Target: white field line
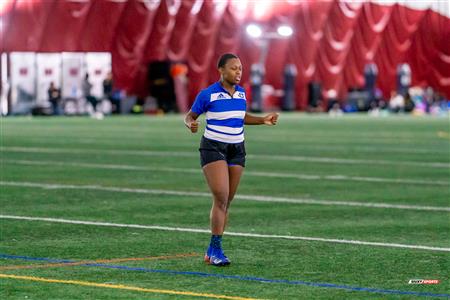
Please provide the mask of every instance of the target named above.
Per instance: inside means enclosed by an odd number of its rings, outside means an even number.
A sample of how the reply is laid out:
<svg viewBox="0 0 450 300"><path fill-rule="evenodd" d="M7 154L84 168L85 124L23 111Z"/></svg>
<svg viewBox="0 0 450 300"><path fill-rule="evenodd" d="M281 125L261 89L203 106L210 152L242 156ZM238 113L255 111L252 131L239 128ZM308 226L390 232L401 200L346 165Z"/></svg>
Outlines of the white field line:
<svg viewBox="0 0 450 300"><path fill-rule="evenodd" d="M347 164L374 165L397 165L412 166L436 168L450 168L450 163L436 162L425 162L403 161L377 160L353 159L346 159L327 157L299 156L291 155L263 155L251 154L246 156L249 158L264 160L287 161L292 162L296 161L322 163ZM195 151L190 152L182 151L175 152L171 151L155 151L133 150L119 150L97 149L85 149L73 148L69 149L53 148L21 147L0 147L0 152L14 152L37 153L72 153L74 154L89 153L115 155L131 155L152 156L175 157L197 157L200 155Z"/></svg>
<svg viewBox="0 0 450 300"><path fill-rule="evenodd" d="M358 152L377 153L393 153L416 154L440 154L444 153L448 155L449 147L445 147L448 149L429 149L407 148L380 147L379 146L375 147L359 146L352 146L351 149ZM338 150L343 151L347 151L348 147L341 146L337 145L328 146L312 145L298 145L293 149L302 150L326 150L330 151L330 149Z"/></svg>
<svg viewBox="0 0 450 300"><path fill-rule="evenodd" d="M416 166L420 167L441 168L450 168L450 163L432 162L425 162L403 161L376 160L356 159L346 159L326 157L318 157L300 156L278 155L247 155L247 157L252 158L256 158L264 160L292 161L300 161L309 162L324 163L347 164L374 165L393 165Z"/></svg>
<svg viewBox="0 0 450 300"><path fill-rule="evenodd" d="M376 153L393 153L416 154L447 154L449 151L449 147L441 149L436 147L433 149L413 148L399 147L384 147L376 146L372 147L368 146L356 146L352 145L352 150L357 152ZM75 141L80 144L95 145L100 141L103 146L113 146L117 145L117 138L111 137L99 136L91 138L78 138L71 135L71 140ZM296 146L293 148L299 151L306 150L323 150L330 151L331 149L336 150L345 151L349 148L339 144L327 145L310 145L302 144ZM192 146L192 141L185 141L182 143L179 141L170 142L166 140L163 145L170 147L187 148ZM39 143L43 140L39 137L33 137L28 135L21 137L26 138L26 141ZM128 140L133 140L137 138L135 137L127 135L128 136L121 136L121 141ZM52 144L64 145L66 141L56 140L58 141L52 141ZM254 137L251 141L255 141Z"/></svg>
<svg viewBox="0 0 450 300"><path fill-rule="evenodd" d="M387 243L353 240L337 239L284 235L261 234L253 233L229 232L225 232L226 235L233 236L259 238L280 239L299 240L334 243L374 246L397 248L425 250L435 251L450 252L450 248L425 246L423 245L413 245L407 244ZM1 219L25 220L30 221L39 221L70 224L112 227L147 229L167 231L187 232L194 233L210 233L210 230L206 229L176 227L172 227L152 225L127 224L104 222L90 221L74 220L55 218L32 217L26 216L0 215Z"/></svg>
<svg viewBox="0 0 450 300"><path fill-rule="evenodd" d="M408 210L429 211L450 212L450 207L434 206L405 205L399 204L393 204L366 202L337 201L331 200L322 200L295 198L262 196L254 195L244 195L240 194L235 196L236 199L251 201L275 203L309 204L335 206L346 206L363 207L376 208L395 209ZM29 182L0 181L0 185L9 186L50 189L64 189L87 190L92 190L114 192L134 193L160 195L165 195L197 197L204 197L209 198L211 197L210 193L202 192L181 191L154 189L143 189L105 186L93 185L80 185L56 184Z"/></svg>
<svg viewBox="0 0 450 300"><path fill-rule="evenodd" d="M432 181L397 178L362 177L358 176L334 175L314 175L291 173L261 172L253 171L245 171L246 175L261 177L278 178L290 178L302 180L312 180L347 181L372 182L405 184L424 185L450 186L450 182L444 181ZM152 167L131 165L103 164L76 162L46 161L35 160L3 160L1 162L25 165L61 166L68 166L89 168L102 169L122 170L145 171L154 171L171 172L197 174L201 174L201 169L187 168L161 167L157 166Z"/></svg>

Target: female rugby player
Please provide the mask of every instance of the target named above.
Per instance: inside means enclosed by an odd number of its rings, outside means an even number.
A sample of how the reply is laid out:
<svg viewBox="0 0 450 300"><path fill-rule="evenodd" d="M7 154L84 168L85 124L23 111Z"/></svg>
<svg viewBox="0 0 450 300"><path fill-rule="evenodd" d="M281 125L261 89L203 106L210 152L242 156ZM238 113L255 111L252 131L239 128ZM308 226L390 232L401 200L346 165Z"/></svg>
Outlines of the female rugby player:
<svg viewBox="0 0 450 300"><path fill-rule="evenodd" d="M206 118L206 128L201 140L199 151L202 169L213 198L212 207L210 213L211 240L205 255L205 262L217 266L229 265L230 261L224 254L222 248L222 237L228 220L228 210L238 187L245 165L244 125L258 125L262 124L273 125L277 124L278 114L270 113L263 117L253 116L246 112L246 97L244 89L237 84L241 81L242 65L239 58L233 54L228 53L221 56L218 62L218 70L220 74L220 80L200 92L197 96L191 109L187 114L184 121L186 126L194 134L198 131L197 117L205 112Z"/></svg>

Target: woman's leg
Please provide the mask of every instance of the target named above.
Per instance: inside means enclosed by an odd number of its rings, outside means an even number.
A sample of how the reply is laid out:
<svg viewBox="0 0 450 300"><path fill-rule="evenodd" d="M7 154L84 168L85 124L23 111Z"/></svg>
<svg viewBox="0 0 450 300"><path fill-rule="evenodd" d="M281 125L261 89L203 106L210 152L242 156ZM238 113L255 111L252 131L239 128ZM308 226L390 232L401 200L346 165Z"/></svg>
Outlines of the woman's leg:
<svg viewBox="0 0 450 300"><path fill-rule="evenodd" d="M225 221L223 229L224 232L228 221L228 210L230 206L238 187L241 177L242 174L245 168L239 165L228 166L229 180L229 192L226 210Z"/></svg>
<svg viewBox="0 0 450 300"><path fill-rule="evenodd" d="M213 202L210 214L211 231L212 235L222 235L226 219L226 214L228 205L229 193L229 172L227 163L223 160L219 160L208 164L203 167L204 174L213 197Z"/></svg>

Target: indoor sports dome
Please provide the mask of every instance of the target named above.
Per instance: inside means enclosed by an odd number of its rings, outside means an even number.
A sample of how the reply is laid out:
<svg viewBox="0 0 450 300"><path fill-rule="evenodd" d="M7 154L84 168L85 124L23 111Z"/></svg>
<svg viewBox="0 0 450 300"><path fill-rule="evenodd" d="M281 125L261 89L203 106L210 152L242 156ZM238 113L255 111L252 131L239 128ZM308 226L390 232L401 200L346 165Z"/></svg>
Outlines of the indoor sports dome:
<svg viewBox="0 0 450 300"><path fill-rule="evenodd" d="M199 91L217 80L217 59L223 53L229 52L238 54L244 67L241 84L246 90L254 111L281 109L302 111L319 107L327 109L333 101L342 104L353 103L353 110L368 110L372 97L389 102L392 92L413 87L430 88L441 98L450 98L450 9L447 1L350 1L328 0L321 1L299 0L259 1L193 0L5 0L0 2L2 115L14 112L21 101L32 101L39 106L48 104L47 90L51 81L62 90L62 98L77 98L82 94L80 84L86 72L90 74L94 93L102 97L101 83L110 70L114 84L114 94L122 100L145 103L150 94L165 110L187 111ZM173 107L165 105L166 100L176 102Z"/></svg>
<svg viewBox="0 0 450 300"><path fill-rule="evenodd" d="M450 0L0 0L0 300L39 299L76 300L152 299L163 300L213 299L232 300L450 299Z"/></svg>

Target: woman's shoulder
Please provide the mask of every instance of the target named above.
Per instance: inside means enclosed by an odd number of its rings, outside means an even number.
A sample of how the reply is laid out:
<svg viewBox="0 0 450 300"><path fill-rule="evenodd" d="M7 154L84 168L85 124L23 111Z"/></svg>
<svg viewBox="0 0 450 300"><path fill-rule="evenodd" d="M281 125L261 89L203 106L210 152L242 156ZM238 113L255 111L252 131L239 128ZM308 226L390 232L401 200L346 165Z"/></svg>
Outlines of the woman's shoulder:
<svg viewBox="0 0 450 300"><path fill-rule="evenodd" d="M235 90L240 92L244 92L245 94L245 89L241 86L240 85L236 85Z"/></svg>
<svg viewBox="0 0 450 300"><path fill-rule="evenodd" d="M199 95L205 96L206 95L210 95L221 91L220 87L216 84L218 83L216 82L201 90L200 89Z"/></svg>

